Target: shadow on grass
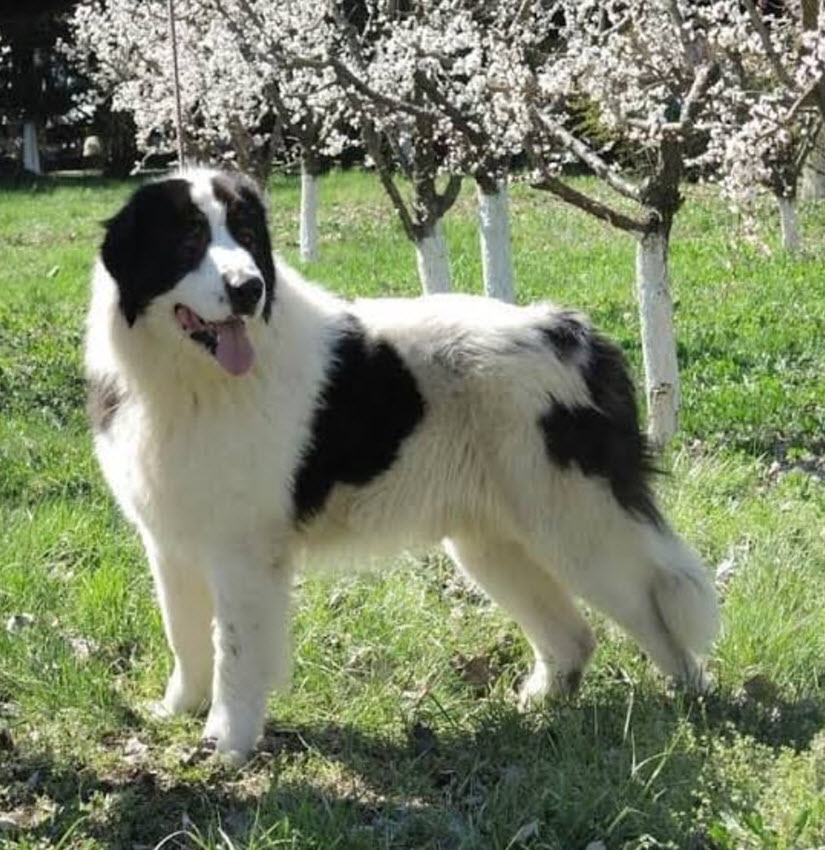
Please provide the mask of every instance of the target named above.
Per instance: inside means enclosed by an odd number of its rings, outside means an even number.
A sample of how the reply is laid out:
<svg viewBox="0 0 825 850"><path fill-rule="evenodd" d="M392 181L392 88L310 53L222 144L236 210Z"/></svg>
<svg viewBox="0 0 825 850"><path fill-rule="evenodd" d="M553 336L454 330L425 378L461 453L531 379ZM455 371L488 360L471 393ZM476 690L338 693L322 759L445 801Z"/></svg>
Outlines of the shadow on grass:
<svg viewBox="0 0 825 850"><path fill-rule="evenodd" d="M290 727L269 723L257 756L239 772L210 761L170 767L150 761L103 770L39 755L0 757L0 810L29 812L10 836L25 834L30 842L60 842L62 847L97 846L120 850L152 848L167 838L166 847L222 847L413 848L530 847L540 839L542 847L582 847L596 839L616 847L645 835L697 850L717 846L692 820L708 753L701 740L741 733L776 747L804 748L823 723L823 707L805 699L794 704L763 695L695 702L613 687L607 699L582 698L576 704L520 716L512 707L492 700L482 705L471 729L417 720L391 738L332 722Z"/></svg>
<svg viewBox="0 0 825 850"><path fill-rule="evenodd" d="M806 697L794 700L788 700L782 697L768 681L759 677L750 681L742 692L732 696L713 695L709 697L703 711L703 721L712 734L723 735L734 731L774 748L789 748L797 752L807 749L814 736L825 727L825 707L817 700Z"/></svg>

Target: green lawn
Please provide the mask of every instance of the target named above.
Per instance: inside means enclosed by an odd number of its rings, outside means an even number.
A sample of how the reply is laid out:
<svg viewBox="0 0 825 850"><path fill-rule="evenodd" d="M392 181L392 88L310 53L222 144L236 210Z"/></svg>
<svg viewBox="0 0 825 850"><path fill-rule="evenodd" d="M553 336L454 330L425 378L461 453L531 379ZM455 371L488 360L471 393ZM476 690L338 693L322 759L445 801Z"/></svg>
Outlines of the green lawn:
<svg viewBox="0 0 825 850"><path fill-rule="evenodd" d="M594 613L600 648L576 702L518 714L513 689L528 668L529 648L507 617L459 579L437 552L421 562L404 556L377 574L307 577L296 591L293 689L272 699L264 749L240 772L197 757L198 721L155 722L144 706L159 695L171 665L140 546L115 509L92 459L83 409L80 348L89 273L104 221L130 191L128 183L54 181L0 192L0 848L151 848L159 844L224 850L270 848L580 848L599 840L609 848L807 848L825 844L825 243L825 210L802 209L807 238L804 255L794 260L777 251L773 210L764 210L763 227L772 252L741 243L738 221L708 190L693 190L673 234L672 270L684 387L682 432L664 463L671 473L659 483L673 522L724 577L724 632L710 661L718 690L701 702L672 693L630 642ZM638 374L640 357L633 283L633 241L521 186L512 192L515 259L520 300L546 298L583 308L624 346ZM323 260L305 272L350 296L418 292L414 258L373 175L348 173L325 180L321 216ZM456 288L477 292L481 275L470 186L446 221ZM271 186L272 227L278 251L296 259L298 180L278 177Z"/></svg>

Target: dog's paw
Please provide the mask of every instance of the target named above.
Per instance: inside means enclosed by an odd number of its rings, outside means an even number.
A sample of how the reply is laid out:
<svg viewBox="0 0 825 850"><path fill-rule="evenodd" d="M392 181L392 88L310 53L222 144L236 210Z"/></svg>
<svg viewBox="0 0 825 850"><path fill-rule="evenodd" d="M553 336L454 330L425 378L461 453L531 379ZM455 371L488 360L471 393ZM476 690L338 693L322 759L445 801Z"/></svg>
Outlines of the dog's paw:
<svg viewBox="0 0 825 850"><path fill-rule="evenodd" d="M532 671L519 690L518 705L522 711L550 699L557 699L563 701L569 701L576 693L580 686L582 678L582 671L578 669L563 671L557 671L544 661L536 660Z"/></svg>
<svg viewBox="0 0 825 850"><path fill-rule="evenodd" d="M518 705L520 710L526 710L545 701L551 692L551 673L547 664L537 660L530 674L520 687L518 697Z"/></svg>
<svg viewBox="0 0 825 850"><path fill-rule="evenodd" d="M709 694L714 690L715 684L714 680L707 671L705 665L697 662L696 666L691 668L688 674L680 676L676 681L676 686L682 691L693 696L704 696Z"/></svg>
<svg viewBox="0 0 825 850"><path fill-rule="evenodd" d="M217 739L210 737L203 737L194 752L190 757L190 763L195 763L211 758L228 767L235 768L241 767L248 762L252 754L252 750L226 749Z"/></svg>
<svg viewBox="0 0 825 850"><path fill-rule="evenodd" d="M164 700L155 700L144 704L144 709L149 716L157 720L166 720L174 716L174 712L167 705Z"/></svg>
<svg viewBox="0 0 825 850"><path fill-rule="evenodd" d="M168 681L163 700L160 704L162 708L163 716L169 717L187 714L197 715L203 713L209 704L210 696L210 684L206 682L196 685L185 680L176 666Z"/></svg>
<svg viewBox="0 0 825 850"><path fill-rule="evenodd" d="M208 716L204 730L203 739L213 744L215 756L221 761L233 766L240 766L248 761L254 749L258 736L257 730L253 730L250 724L244 724L236 720L230 721L229 715L226 711L213 707Z"/></svg>
<svg viewBox="0 0 825 850"><path fill-rule="evenodd" d="M188 714L197 715L204 712L209 702L202 698L190 698L171 696L167 693L162 700L153 701L147 704L146 710L154 719L163 720Z"/></svg>
<svg viewBox="0 0 825 850"><path fill-rule="evenodd" d="M235 768L241 767L249 761L253 753L253 747L240 749L225 740L221 740L210 737L203 737L199 743L197 751L202 760L210 757L227 766Z"/></svg>

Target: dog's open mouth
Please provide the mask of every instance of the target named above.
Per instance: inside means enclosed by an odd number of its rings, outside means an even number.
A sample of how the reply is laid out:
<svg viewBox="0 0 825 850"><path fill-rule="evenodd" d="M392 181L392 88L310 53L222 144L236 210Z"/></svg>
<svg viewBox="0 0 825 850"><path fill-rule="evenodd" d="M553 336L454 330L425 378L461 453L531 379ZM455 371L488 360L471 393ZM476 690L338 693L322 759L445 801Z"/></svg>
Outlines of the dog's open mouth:
<svg viewBox="0 0 825 850"><path fill-rule="evenodd" d="M193 311L184 305L178 303L175 308L175 318L180 328L194 341L202 346L216 358L218 362L226 371L235 376L243 375L250 369L254 361L254 351L248 337L245 323L242 319L235 317L219 322L205 321Z"/></svg>

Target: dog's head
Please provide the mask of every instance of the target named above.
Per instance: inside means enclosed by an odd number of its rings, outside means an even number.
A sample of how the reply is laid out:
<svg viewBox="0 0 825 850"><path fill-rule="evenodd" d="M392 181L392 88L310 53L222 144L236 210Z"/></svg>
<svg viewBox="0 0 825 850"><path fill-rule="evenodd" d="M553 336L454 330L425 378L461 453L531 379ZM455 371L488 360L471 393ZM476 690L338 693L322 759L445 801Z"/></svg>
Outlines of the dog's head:
<svg viewBox="0 0 825 850"><path fill-rule="evenodd" d="M156 333L187 339L196 356L211 358L231 375L242 375L250 369L255 358L246 323L268 322L274 297L275 272L263 201L255 185L243 176L199 169L142 186L108 223L101 253L103 264L117 285L120 310L130 328L145 322Z"/></svg>

